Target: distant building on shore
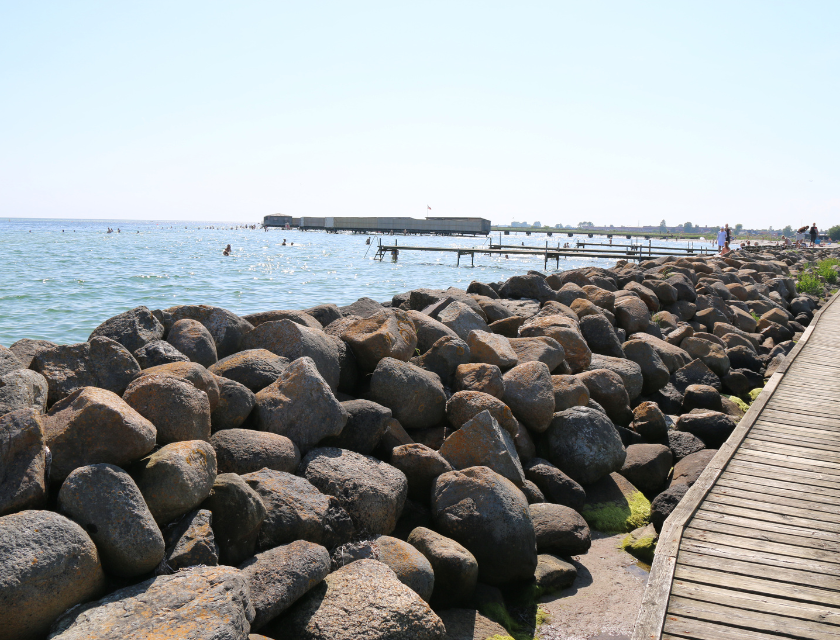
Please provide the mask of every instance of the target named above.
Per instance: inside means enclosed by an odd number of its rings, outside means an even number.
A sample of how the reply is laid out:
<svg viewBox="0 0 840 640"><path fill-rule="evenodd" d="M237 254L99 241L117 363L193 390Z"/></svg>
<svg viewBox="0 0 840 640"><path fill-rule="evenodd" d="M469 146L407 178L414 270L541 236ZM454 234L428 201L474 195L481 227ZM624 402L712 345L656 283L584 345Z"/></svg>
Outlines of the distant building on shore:
<svg viewBox="0 0 840 640"><path fill-rule="evenodd" d="M304 230L349 231L359 233L398 233L448 235L488 235L492 229L490 220L472 217L427 217L423 219L404 217L307 217L294 218L290 216L276 214L264 216L263 226L267 227L296 228Z"/></svg>

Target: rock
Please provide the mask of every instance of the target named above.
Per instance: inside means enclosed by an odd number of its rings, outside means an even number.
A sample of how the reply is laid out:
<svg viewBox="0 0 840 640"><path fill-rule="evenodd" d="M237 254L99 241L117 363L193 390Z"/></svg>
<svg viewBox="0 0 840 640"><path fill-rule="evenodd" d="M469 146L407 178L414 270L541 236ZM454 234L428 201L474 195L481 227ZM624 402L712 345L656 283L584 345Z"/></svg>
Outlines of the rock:
<svg viewBox="0 0 840 640"><path fill-rule="evenodd" d="M66 479L58 494L58 506L60 511L72 519L86 530L96 545L104 568L111 574L124 577L138 576L152 571L164 557L164 541L161 533L151 514L137 485L125 471L111 464L95 464L75 469Z"/></svg>
<svg viewBox="0 0 840 640"><path fill-rule="evenodd" d="M638 528L632 531L622 540L621 547L626 552L647 563L653 563L655 552L659 536L652 523L643 527Z"/></svg>
<svg viewBox="0 0 840 640"><path fill-rule="evenodd" d="M647 395L655 392L669 383L669 371L662 361L658 354L648 342L638 339L634 339L623 343L623 349L627 358L637 364L641 369L643 380L642 393Z"/></svg>
<svg viewBox="0 0 840 640"><path fill-rule="evenodd" d="M260 527L258 537L258 548L267 549L299 540L306 540L331 548L348 541L353 536L353 525L349 516L335 498L324 495L305 479L285 472L264 469L241 476L259 495L266 509L266 515Z"/></svg>
<svg viewBox="0 0 840 640"><path fill-rule="evenodd" d="M439 452L456 470L479 466L488 467L520 487L524 482L525 477L517 454L512 436L498 424L486 409L472 418L451 435L444 440Z"/></svg>
<svg viewBox="0 0 840 640"><path fill-rule="evenodd" d="M685 484L679 484L670 487L658 494L651 504L651 523L657 532L661 532L663 524L667 518L676 507L690 487Z"/></svg>
<svg viewBox="0 0 840 640"><path fill-rule="evenodd" d="M595 482L606 475L621 468L625 459L625 451L618 433L606 415L587 407L575 407L555 414L546 434L545 442L548 452L549 460L574 480L584 485Z"/></svg>
<svg viewBox="0 0 840 640"><path fill-rule="evenodd" d="M493 585L519 580L526 580L532 577L537 563L536 540L525 497L510 481L485 467L475 467L443 474L435 482L432 499L432 512L436 525L443 534L463 544L475 557L479 565L479 574L483 582Z"/></svg>
<svg viewBox="0 0 840 640"><path fill-rule="evenodd" d="M577 299L569 306L581 320L586 317L594 315L596 316L603 317L603 310L599 307L587 299Z"/></svg>
<svg viewBox="0 0 840 640"><path fill-rule="evenodd" d="M644 397L640 398L640 402L652 402L658 405L664 414L668 415L675 414L680 414L683 397L676 389L673 385L669 383L654 393Z"/></svg>
<svg viewBox="0 0 840 640"><path fill-rule="evenodd" d="M453 301L444 308L437 316L438 321L449 328L456 333L459 338L466 341L471 331L475 330L484 331L488 331L488 326L483 318L466 304L458 301Z"/></svg>
<svg viewBox="0 0 840 640"><path fill-rule="evenodd" d="M330 557L326 549L320 545L305 541L296 541L290 544L274 548L261 553L243 563L239 568L247 578L256 615L251 625L252 630L260 629L287 609L326 577L330 571Z"/></svg>
<svg viewBox="0 0 840 640"><path fill-rule="evenodd" d="M0 590L2 597L0 604L0 626L2 637L17 640L35 640L46 637L52 623L64 611L99 595L105 589L105 579L95 545L81 527L61 515L47 511L29 510L0 517L0 564L3 568L0 578Z"/></svg>
<svg viewBox="0 0 840 640"><path fill-rule="evenodd" d="M341 317L341 313L335 304L321 304L311 308L304 310L305 313L319 322L322 327L325 327Z"/></svg>
<svg viewBox="0 0 840 640"><path fill-rule="evenodd" d="M434 597L438 602L457 603L462 602L471 597L475 589L478 577L478 564L474 556L464 547L455 541L424 527L418 527L411 531L407 541L413 546L429 561L434 573Z"/></svg>
<svg viewBox="0 0 840 640"><path fill-rule="evenodd" d="M513 276L503 283L498 293L501 298L523 299L522 298L539 300L541 303L555 299L555 292L543 276L536 274L529 274L522 276Z"/></svg>
<svg viewBox="0 0 840 640"><path fill-rule="evenodd" d="M377 403L366 400L350 400L342 403L342 406L349 415L348 421L339 435L326 438L323 442L323 446L340 448L345 449L366 455L371 454L384 433L388 423L392 418L391 410Z"/></svg>
<svg viewBox="0 0 840 640"><path fill-rule="evenodd" d="M519 328L525 323L526 319L524 316L514 316L493 322L488 325L489 329L494 333L510 338L514 338L518 336Z"/></svg>
<svg viewBox="0 0 840 640"><path fill-rule="evenodd" d="M134 410L153 424L157 431L157 443L162 444L188 440L208 440L211 434L211 413L209 400L207 394L183 380L165 375L144 375L133 381L125 391L124 400Z"/></svg>
<svg viewBox="0 0 840 640"><path fill-rule="evenodd" d="M530 429L538 433L544 432L548 427L554 412L554 395L551 375L547 366L540 362L527 362L513 368L504 374L505 393L502 399L511 409L516 417L520 420Z"/></svg>
<svg viewBox="0 0 840 640"><path fill-rule="evenodd" d="M374 456L384 461L389 461L393 451L396 447L408 444L413 444L414 440L408 434L399 422L392 418L386 423L386 428L374 452Z"/></svg>
<svg viewBox="0 0 840 640"><path fill-rule="evenodd" d="M215 343L210 333L200 322L190 319L183 319L174 323L168 333L166 340L180 352L187 356L190 360L208 368L218 361Z"/></svg>
<svg viewBox="0 0 840 640"><path fill-rule="evenodd" d="M411 359L411 363L437 375L441 381L448 384L458 367L468 363L470 356L470 350L466 342L459 338L443 337L437 341L434 345L422 355Z"/></svg>
<svg viewBox="0 0 840 640"><path fill-rule="evenodd" d="M592 353L584 338L577 327L577 323L561 315L550 315L532 318L519 328L519 337L535 337L546 336L554 339L563 347L566 360L574 373L587 369L591 360Z"/></svg>
<svg viewBox="0 0 840 640"><path fill-rule="evenodd" d="M269 632L276 638L284 640L389 640L429 640L442 638L446 631L443 623L425 602L413 591L399 581L391 569L377 560L364 559L347 565L328 575L325 580L308 592Z"/></svg>
<svg viewBox="0 0 840 640"><path fill-rule="evenodd" d="M692 434L687 432L677 431L672 429L667 432L668 445L674 456L674 461L676 462L689 455L705 448L704 442Z"/></svg>
<svg viewBox="0 0 840 640"><path fill-rule="evenodd" d="M339 307L339 310L343 316L349 316L353 315L365 318L369 317L383 310L383 308L381 304L367 297L362 297L350 305Z"/></svg>
<svg viewBox="0 0 840 640"><path fill-rule="evenodd" d="M138 460L151 451L155 444L156 432L154 425L138 413L114 393L93 387L85 387L74 392L53 406L43 421L47 444L52 454L50 477L53 482L62 482L75 468L96 463L109 463L122 467Z"/></svg>
<svg viewBox="0 0 840 640"><path fill-rule="evenodd" d="M717 453L717 449L706 449L690 454L678 462L674 465L673 475L670 487L681 485L692 486L698 479L708 464L714 457Z"/></svg>
<svg viewBox="0 0 840 640"><path fill-rule="evenodd" d="M740 405L735 403L731 398L723 396L721 398L722 412L725 413L731 417L737 422L745 415L746 411L742 409Z"/></svg>
<svg viewBox="0 0 840 640"><path fill-rule="evenodd" d="M406 477L408 485L408 497L423 503L428 503L434 481L439 475L453 470L452 465L441 454L427 446L417 443L402 445L394 448L391 455L390 464L403 473Z"/></svg>
<svg viewBox="0 0 840 640"><path fill-rule="evenodd" d="M523 465L526 478L537 486L548 502L564 505L576 510L582 509L586 496L582 486L573 480L549 462L540 458L533 458Z"/></svg>
<svg viewBox="0 0 840 640"><path fill-rule="evenodd" d="M758 372L762 369L763 364L752 347L748 347L741 345L724 350L729 359L731 368L736 369L746 368Z"/></svg>
<svg viewBox="0 0 840 640"><path fill-rule="evenodd" d="M253 330L253 325L236 315L222 308L203 305L182 305L163 310L170 315L172 325L185 317L201 322L210 333L216 345L218 358L222 359L247 347L241 345L246 334Z"/></svg>
<svg viewBox="0 0 840 640"><path fill-rule="evenodd" d="M33 409L38 413L45 413L48 394L48 383L42 375L34 371L26 369L19 369L0 375L0 416L10 412L29 408Z"/></svg>
<svg viewBox="0 0 840 640"><path fill-rule="evenodd" d="M446 416L452 426L457 429L483 411L488 411L501 427L513 437L517 435L519 429L517 421L510 409L504 402L493 396L476 391L460 391L452 395L446 405Z"/></svg>
<svg viewBox="0 0 840 640"><path fill-rule="evenodd" d="M653 290L636 282L632 281L624 285L623 289L635 293L647 307L650 313L653 314L659 310L660 306L660 302Z"/></svg>
<svg viewBox="0 0 840 640"><path fill-rule="evenodd" d="M580 324L580 331L590 349L594 353L601 354L613 357L623 358L624 354L617 336L612 325L606 317L600 314L595 315L589 315L581 319Z"/></svg>
<svg viewBox="0 0 840 640"><path fill-rule="evenodd" d="M62 640L114 640L118 638L191 638L196 640L245 639L254 613L246 577L234 567L195 567L172 575L160 576L132 586L120 589L99 600L68 611L55 622L51 637Z"/></svg>
<svg viewBox="0 0 840 640"><path fill-rule="evenodd" d="M253 555L257 540L259 527L265 518L267 511L258 493L247 484L241 476L233 473L217 474L209 496L202 502L202 508L212 512L213 529L220 551L220 558L224 564L235 565Z"/></svg>
<svg viewBox="0 0 840 640"><path fill-rule="evenodd" d="M412 545L402 540L389 536L379 535L366 544L368 554L364 557L372 557L378 560L390 568L401 582L415 592L425 601L430 601L435 583L434 571L428 559Z"/></svg>
<svg viewBox="0 0 840 640"><path fill-rule="evenodd" d="M150 342L163 339L164 333L164 328L147 307L141 306L112 317L101 324L90 334L89 341L96 337L104 337L116 341L130 352L137 350Z"/></svg>
<svg viewBox="0 0 840 640"><path fill-rule="evenodd" d="M708 448L718 448L725 442L736 426L735 421L729 416L723 413L714 411L684 414L676 421L676 430L691 433L701 439Z"/></svg>
<svg viewBox="0 0 840 640"><path fill-rule="evenodd" d="M219 403L211 415L211 430L215 432L220 430L235 429L241 426L246 420L256 404L255 394L239 382L218 376L217 381L220 394Z"/></svg>
<svg viewBox="0 0 840 640"><path fill-rule="evenodd" d="M509 338L509 342L517 356L520 363L531 362L544 362L551 372L564 364L565 352L562 346L557 341L552 338L544 336L529 338Z"/></svg>
<svg viewBox="0 0 840 640"><path fill-rule="evenodd" d="M25 368L23 364L11 350L0 345L0 375L4 375L11 372Z"/></svg>
<svg viewBox="0 0 840 640"><path fill-rule="evenodd" d="M137 484L156 522L160 525L164 525L194 509L210 494L217 473L215 453L212 447L205 441L185 441L166 445L143 460L136 476Z"/></svg>
<svg viewBox="0 0 840 640"><path fill-rule="evenodd" d="M215 433L209 441L216 454L218 473L234 473L242 475L265 468L292 473L296 470L300 460L300 453L295 444L288 438L277 434L243 429L231 429Z"/></svg>
<svg viewBox="0 0 840 640"><path fill-rule="evenodd" d="M571 556L584 553L591 547L591 536L589 527L583 517L574 510L566 506L548 503L529 505L530 516L535 529L538 553L554 553L564 556Z"/></svg>
<svg viewBox="0 0 840 640"><path fill-rule="evenodd" d="M276 381L256 394L256 406L253 413L258 429L289 437L304 454L326 437L340 435L350 415L334 396L328 384L320 374L314 361L306 356L294 361Z"/></svg>
<svg viewBox="0 0 840 640"><path fill-rule="evenodd" d="M405 313L413 323L417 337L417 347L421 353L425 353L431 346L441 338L445 337L458 338L459 336L453 330L427 315L418 311L409 310Z"/></svg>
<svg viewBox="0 0 840 640"><path fill-rule="evenodd" d="M702 360L696 359L687 365L679 369L674 375L674 387L678 390L680 394L684 393L688 386L695 384L711 386L720 392L721 386L721 381Z"/></svg>
<svg viewBox="0 0 840 640"><path fill-rule="evenodd" d="M681 345L692 358L699 359L711 369L716 375L721 376L725 375L729 371L730 365L729 360L724 349L718 345L695 337L684 339Z"/></svg>
<svg viewBox="0 0 840 640"><path fill-rule="evenodd" d="M632 338L635 340L641 340L651 345L670 373L674 372L681 367L689 363L693 359L683 348L673 345L652 335L645 333L639 333Z"/></svg>
<svg viewBox="0 0 840 640"><path fill-rule="evenodd" d="M520 488L529 505L546 502L545 497L537 486L529 480L526 480Z"/></svg>
<svg viewBox="0 0 840 640"><path fill-rule="evenodd" d="M161 340L154 340L133 351L133 356L143 370L152 367L175 362L189 362L190 360L187 356L183 354L168 342Z"/></svg>
<svg viewBox="0 0 840 640"><path fill-rule="evenodd" d="M444 417L446 405L446 395L439 377L414 365L391 358L384 358L378 365L371 378L371 399L391 409L394 417L407 429L417 429L437 425Z"/></svg>
<svg viewBox="0 0 840 640"><path fill-rule="evenodd" d="M568 283L573 283L581 287L593 284L592 280L586 276L583 270L577 269L552 274L546 278L546 283L554 289L561 289Z"/></svg>
<svg viewBox="0 0 840 640"><path fill-rule="evenodd" d="M497 366L501 369L507 369L518 365L518 357L507 338L487 331L474 330L470 332L466 340L469 350L471 361L475 363L483 363Z"/></svg>
<svg viewBox="0 0 840 640"><path fill-rule="evenodd" d="M303 459L300 466L300 473L323 493L334 496L351 517L357 530L373 534L390 534L394 529L407 497L407 480L405 475L394 467L372 457L336 448L321 448L312 450Z"/></svg>
<svg viewBox="0 0 840 640"><path fill-rule="evenodd" d="M177 362L144 369L139 377L159 375L165 375L182 380L189 383L207 395L211 412L215 410L219 401L219 390L216 377L200 364L191 362Z"/></svg>
<svg viewBox="0 0 840 640"><path fill-rule="evenodd" d="M642 402L634 409L633 413L634 419L632 425L632 429L642 436L643 439L648 442L659 442L666 438L668 433L668 427L666 423L664 415L657 404L653 402Z"/></svg>
<svg viewBox="0 0 840 640"><path fill-rule="evenodd" d="M628 296L616 300L615 307L615 315L618 326L625 330L628 335L645 331L650 321L650 315L649 310L643 301L636 297Z"/></svg>
<svg viewBox="0 0 840 640"><path fill-rule="evenodd" d="M202 509L192 511L183 516L175 525L167 528L165 536L166 549L164 561L168 569L165 573L173 572L198 565L217 566L219 558L219 550L212 527L212 513L208 510Z"/></svg>
<svg viewBox="0 0 840 640"><path fill-rule="evenodd" d="M484 640L488 638L510 638L509 634L504 627L484 616L474 609L448 608L436 612L443 622L446 628L445 640Z"/></svg>
<svg viewBox="0 0 840 640"><path fill-rule="evenodd" d="M622 378L618 374L606 369L595 369L580 373L577 377L588 389L590 398L602 406L615 424L627 427L633 419L633 414L629 405L629 398L624 386Z"/></svg>
<svg viewBox="0 0 840 640"><path fill-rule="evenodd" d="M265 349L292 362L307 357L311 359L322 377L333 391L337 390L341 373L338 348L330 337L322 331L303 326L289 320L280 320L261 324L243 338L242 344L245 349Z"/></svg>
<svg viewBox="0 0 840 640"><path fill-rule="evenodd" d="M678 298L680 301L684 300L690 302L694 302L698 296L690 279L681 273L674 273L666 279L666 282L676 289Z"/></svg>
<svg viewBox="0 0 840 640"><path fill-rule="evenodd" d="M250 323L255 327L266 322L282 320L287 319L303 326L319 330L323 329L324 325L313 317L304 311L286 310L275 310L251 314L241 317ZM332 321L341 317L337 307L335 307L335 315L332 319Z"/></svg>
<svg viewBox="0 0 840 640"><path fill-rule="evenodd" d="M660 444L637 444L626 447L626 459L619 473L641 490L650 494L654 494L663 486L672 466L673 458L671 451L667 446Z"/></svg>
<svg viewBox="0 0 840 640"><path fill-rule="evenodd" d="M623 357L617 358L601 355L594 355L590 364L587 370L602 369L607 369L616 373L622 378L625 388L631 401L635 400L642 392L644 380L641 367L633 361Z"/></svg>
<svg viewBox="0 0 840 640"><path fill-rule="evenodd" d="M53 347L58 346L56 343L44 340L34 340L25 338L15 342L9 346L8 351L12 351L18 362L13 361L4 350L0 346L0 354L0 360L8 363L4 365L0 364L0 370L6 369L3 374L14 370L19 361L22 368L26 369L30 367L32 361L37 354Z"/></svg>
<svg viewBox="0 0 840 640"><path fill-rule="evenodd" d="M552 377L552 384L555 406L555 413L576 406L586 406L590 399L589 391L585 384L576 376L570 375L557 375Z"/></svg>
<svg viewBox="0 0 840 640"><path fill-rule="evenodd" d="M560 590L571 586L577 577L577 570L575 566L553 555L547 554L540 554L538 557L538 564L535 573L535 580L538 587L549 590Z"/></svg>
<svg viewBox="0 0 840 640"><path fill-rule="evenodd" d="M362 372L369 373L375 369L380 360L386 357L407 361L414 355L418 340L414 325L408 316L399 309L389 313L381 311L367 318L359 318L345 328L340 337L349 345Z"/></svg>
<svg viewBox="0 0 840 640"><path fill-rule="evenodd" d="M501 399L504 393L504 384L501 372L498 366L479 363L462 364L457 367L455 372L453 388L456 392L466 390L482 392Z"/></svg>
<svg viewBox="0 0 840 640"><path fill-rule="evenodd" d="M46 477L47 467L43 418L32 408L7 413L0 417L0 440L3 444L0 451L0 516L20 510L37 508L45 502L47 495Z"/></svg>
<svg viewBox="0 0 840 640"><path fill-rule="evenodd" d="M252 349L239 352L220 360L209 368L210 372L218 376L225 377L240 383L255 393L275 382L279 376L285 372L289 365L289 359L279 356L265 349Z"/></svg>
<svg viewBox="0 0 840 640"><path fill-rule="evenodd" d="M706 409L714 411L721 411L722 407L720 394L715 388L710 386L693 384L686 387L682 406L684 412L689 412L695 409Z"/></svg>
<svg viewBox="0 0 840 640"><path fill-rule="evenodd" d="M630 531L648 524L650 516L650 503L642 493L626 479L618 473L612 473L597 482L586 487L587 499L581 514L592 529L603 532L621 532Z"/></svg>

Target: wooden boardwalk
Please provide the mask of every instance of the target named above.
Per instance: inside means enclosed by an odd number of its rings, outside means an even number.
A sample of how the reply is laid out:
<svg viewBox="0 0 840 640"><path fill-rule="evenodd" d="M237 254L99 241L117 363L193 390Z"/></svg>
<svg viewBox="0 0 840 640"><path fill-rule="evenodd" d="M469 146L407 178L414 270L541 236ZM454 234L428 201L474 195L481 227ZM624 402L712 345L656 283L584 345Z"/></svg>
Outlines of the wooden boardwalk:
<svg viewBox="0 0 840 640"><path fill-rule="evenodd" d="M835 295L823 308L725 444L664 525L632 640L680 639L719 640L840 639L840 306Z"/></svg>

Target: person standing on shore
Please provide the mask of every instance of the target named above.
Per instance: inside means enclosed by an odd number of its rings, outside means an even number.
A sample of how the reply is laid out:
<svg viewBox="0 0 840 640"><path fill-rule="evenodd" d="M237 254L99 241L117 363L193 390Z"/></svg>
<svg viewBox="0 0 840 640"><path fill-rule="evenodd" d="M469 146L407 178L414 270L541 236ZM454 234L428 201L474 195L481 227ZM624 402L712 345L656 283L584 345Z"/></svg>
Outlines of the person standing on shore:
<svg viewBox="0 0 840 640"><path fill-rule="evenodd" d="M733 238L732 237L731 230L729 227L728 223L726 223L724 228L726 235L725 245L728 249Z"/></svg>
<svg viewBox="0 0 840 640"><path fill-rule="evenodd" d="M717 237L717 242L719 250L719 253L723 253L724 247L727 241L727 235L723 228L720 228Z"/></svg>
<svg viewBox="0 0 840 640"><path fill-rule="evenodd" d="M809 231L810 239L810 247L816 247L816 241L818 233L818 229L816 223L814 222Z"/></svg>

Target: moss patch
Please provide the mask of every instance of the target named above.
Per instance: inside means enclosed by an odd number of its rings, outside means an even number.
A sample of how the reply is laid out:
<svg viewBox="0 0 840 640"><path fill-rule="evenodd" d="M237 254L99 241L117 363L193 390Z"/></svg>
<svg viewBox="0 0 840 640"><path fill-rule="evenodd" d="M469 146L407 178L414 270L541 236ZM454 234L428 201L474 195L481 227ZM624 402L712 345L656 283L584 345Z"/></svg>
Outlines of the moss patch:
<svg viewBox="0 0 840 640"><path fill-rule="evenodd" d="M756 388L751 390L748 394L752 401L755 401L763 390L763 388Z"/></svg>
<svg viewBox="0 0 840 640"><path fill-rule="evenodd" d="M742 411L747 412L749 408L748 404L737 396L728 396L729 399L739 407Z"/></svg>
<svg viewBox="0 0 840 640"><path fill-rule="evenodd" d="M644 526L649 523L651 506L650 501L639 491L635 491L622 503L612 502L586 504L581 514L592 529L604 532L627 532Z"/></svg>
<svg viewBox="0 0 840 640"><path fill-rule="evenodd" d="M621 544L621 548L635 557L649 564L653 561L655 551L658 538L654 535L648 535L638 538L629 533L623 540Z"/></svg>
<svg viewBox="0 0 840 640"><path fill-rule="evenodd" d="M541 595L548 592L533 584L523 589L517 589L513 595L509 591L506 595L506 601L512 610L498 603L486 603L479 606L479 613L503 626L509 632L509 636L494 635L487 640L536 640L537 630L539 626L549 621L549 613L540 607L536 601Z"/></svg>

